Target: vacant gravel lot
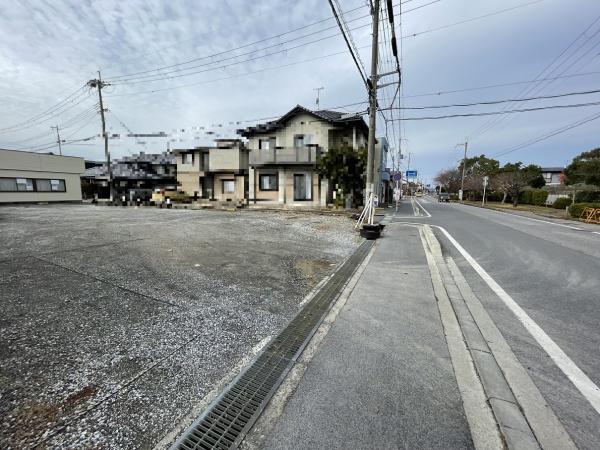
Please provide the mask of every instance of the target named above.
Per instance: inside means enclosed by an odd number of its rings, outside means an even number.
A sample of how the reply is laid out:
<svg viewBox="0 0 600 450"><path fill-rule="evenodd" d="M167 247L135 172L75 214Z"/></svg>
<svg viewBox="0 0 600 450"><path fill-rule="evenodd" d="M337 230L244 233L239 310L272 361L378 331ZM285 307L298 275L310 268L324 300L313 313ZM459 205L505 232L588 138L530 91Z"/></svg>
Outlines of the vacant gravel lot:
<svg viewBox="0 0 600 450"><path fill-rule="evenodd" d="M354 250L359 242L352 230L352 221L346 217L264 212L228 212L118 208L72 205L0 207L0 448L23 449L40 443L42 448L151 448L179 424L202 399L252 354L252 349L279 331L296 311L300 302L313 286Z"/></svg>

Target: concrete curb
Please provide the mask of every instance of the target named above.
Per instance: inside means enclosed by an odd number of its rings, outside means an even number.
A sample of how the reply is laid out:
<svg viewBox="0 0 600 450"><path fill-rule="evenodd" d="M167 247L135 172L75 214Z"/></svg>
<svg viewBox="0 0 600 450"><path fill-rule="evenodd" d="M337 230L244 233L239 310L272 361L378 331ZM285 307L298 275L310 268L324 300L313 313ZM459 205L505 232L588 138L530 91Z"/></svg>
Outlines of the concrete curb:
<svg viewBox="0 0 600 450"><path fill-rule="evenodd" d="M510 449L576 449L570 437L506 342L480 302L470 288L457 266L451 258L443 258L440 245L430 227L424 225L423 232L443 281L443 285L458 321L492 411L506 445Z"/></svg>

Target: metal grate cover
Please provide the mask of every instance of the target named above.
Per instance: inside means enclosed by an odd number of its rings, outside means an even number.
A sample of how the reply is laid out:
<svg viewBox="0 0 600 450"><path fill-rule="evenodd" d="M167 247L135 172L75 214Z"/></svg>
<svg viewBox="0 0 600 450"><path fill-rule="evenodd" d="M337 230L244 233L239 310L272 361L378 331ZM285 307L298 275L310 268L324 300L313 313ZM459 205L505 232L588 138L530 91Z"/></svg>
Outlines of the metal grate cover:
<svg viewBox="0 0 600 450"><path fill-rule="evenodd" d="M227 388L187 430L171 448L180 450L225 449L237 448L246 434L260 415L318 327L334 300L338 297L347 281L362 262L371 248L374 241L364 241L350 258L346 260L316 294L292 320L284 330L271 342L254 362L231 383Z"/></svg>

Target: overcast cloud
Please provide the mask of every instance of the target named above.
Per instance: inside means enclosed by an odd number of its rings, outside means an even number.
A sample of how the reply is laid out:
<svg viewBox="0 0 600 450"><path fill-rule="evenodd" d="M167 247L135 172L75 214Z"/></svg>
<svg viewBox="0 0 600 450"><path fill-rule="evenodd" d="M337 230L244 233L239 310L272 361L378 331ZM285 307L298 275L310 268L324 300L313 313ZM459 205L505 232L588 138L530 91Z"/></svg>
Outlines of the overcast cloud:
<svg viewBox="0 0 600 450"><path fill-rule="evenodd" d="M331 17L327 0L188 1L148 0L106 1L0 1L0 128L11 126L46 110L102 71L103 78L114 83L104 90L109 133L145 133L163 131L174 135L169 139L111 139L110 144L114 158L141 151L164 151L168 140L174 149L210 143L211 138L235 136L234 129L251 124L235 122L281 115L297 104L314 108L315 88L323 86L320 107L333 107L366 100L360 77L340 35L271 56L263 55L337 33L337 28L315 33L335 25L333 19L250 47L194 62L201 73L172 79L127 85L118 83L118 75L143 71L225 51ZM444 0L402 15L405 107L514 98L530 85L518 85L435 96L413 96L421 94L532 80L600 15L599 0L545 0L505 13L413 37L417 33L527 3L534 0ZM583 108L510 114L483 135L476 132L490 117L460 118L404 123L404 153L411 153L411 165L429 179L440 169L454 164L461 154L455 145L470 137L469 153L493 155L600 111L600 105ZM599 146L600 119L499 158L502 162L518 160L547 166L566 165L577 153ZM98 94L93 90L79 98L86 100L53 119L13 133L0 133L0 147L27 149L53 140L50 125L66 123L95 104ZM596 23L569 51L583 47L551 75L600 72L600 23ZM338 0L344 11L360 8L346 15L353 30L353 37L365 66L369 68L370 34L365 0ZM537 95L600 89L600 73L557 80L533 92ZM90 118L62 131L62 138L73 139L99 134L100 118ZM104 156L100 139L64 147L64 153L99 160ZM600 101L598 94L515 104L512 108ZM404 112L405 117L501 110L503 104L484 107ZM401 6L406 11L433 0L413 0ZM311 32L316 34L287 44L283 42ZM345 109L350 112L365 110L361 105ZM378 136L384 132L383 123L379 123ZM253 52L235 59L230 56ZM233 65L251 57L253 61Z"/></svg>

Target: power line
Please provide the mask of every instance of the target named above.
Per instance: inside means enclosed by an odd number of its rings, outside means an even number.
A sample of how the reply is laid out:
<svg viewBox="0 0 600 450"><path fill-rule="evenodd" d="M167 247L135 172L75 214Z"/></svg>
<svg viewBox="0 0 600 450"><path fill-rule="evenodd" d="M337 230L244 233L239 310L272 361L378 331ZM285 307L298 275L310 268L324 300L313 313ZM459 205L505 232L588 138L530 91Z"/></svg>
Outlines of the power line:
<svg viewBox="0 0 600 450"><path fill-rule="evenodd" d="M500 10L483 15L464 20L450 24L421 31L420 32L404 35L403 38L413 38L425 34L442 30L459 25L490 17L507 12L522 8L545 1L546 0L535 0L535 1Z"/></svg>
<svg viewBox="0 0 600 450"><path fill-rule="evenodd" d="M571 92L553 95L541 96L525 98L510 99L486 101L469 103L425 106L413 107L402 107L398 109L409 110L438 109L456 107L465 107L483 105L490 105L504 103L522 102L527 101L543 99L549 99L580 95L586 95L600 93L600 89L594 90L575 92Z"/></svg>
<svg viewBox="0 0 600 450"><path fill-rule="evenodd" d="M458 114L452 114L440 116L414 117L406 117L401 120L405 121L432 120L461 117L470 117L485 116L526 112L555 109L577 108L582 107L595 106L600 105L600 101L598 102L593 102L576 104L566 105L556 105L522 109L506 110L491 112L470 113Z"/></svg>
<svg viewBox="0 0 600 450"><path fill-rule="evenodd" d="M569 56L547 74L545 73L566 54L581 37L586 35L587 31L591 29L600 18L599 16L572 41L565 49L546 66L544 68L535 78L538 81L533 85L524 89L519 95L520 98L535 91L537 87L541 86L544 83L538 79L543 76L546 76L551 74L573 55L577 53L581 47L580 46ZM500 116L502 117L489 119L476 129L472 138L482 135L500 123L506 116ZM584 46L595 34L594 35L585 40L583 44ZM558 75L564 74L564 71ZM511 107L508 104L506 108Z"/></svg>
<svg viewBox="0 0 600 450"><path fill-rule="evenodd" d="M502 156L513 152L529 146L552 137L570 130L598 119L600 118L600 112L595 114L591 115L555 130L547 133L541 136L525 142L516 146L510 148L506 150L496 153L491 156Z"/></svg>
<svg viewBox="0 0 600 450"><path fill-rule="evenodd" d="M341 34L345 41L349 51L363 81L363 83L368 90L369 88L369 84L367 80L366 70L361 60L355 45L352 39L346 23L345 22L342 15L341 8L339 15L334 4L335 1L339 9L339 5L337 0L329 0L330 7L337 22Z"/></svg>
<svg viewBox="0 0 600 450"><path fill-rule="evenodd" d="M175 75L171 74L195 69L253 54L265 50L303 39L307 37L337 28L335 25L330 27L282 42L258 49L198 65L172 70L165 73L160 73L137 76L130 78L125 77L136 74L123 75L119 77L111 77L111 84L117 85L130 84L159 81L183 77L225 68L286 52L329 39L337 37L338 33L333 34L272 52L219 66L197 71ZM136 73L138 74L154 72L187 64L207 58L203 57L169 66L167 66ZM350 32L365 28L371 26L370 22L349 29ZM434 0L436 1L402 12L405 14L412 11L438 2L442 0ZM368 17L370 15L364 15L346 22L353 22Z"/></svg>
<svg viewBox="0 0 600 450"><path fill-rule="evenodd" d="M553 80L587 76L600 74L600 71L594 71L577 74L565 75L556 77L521 81L510 82L469 88L451 90L425 93L404 96L404 98L413 98L431 96L437 96L471 91L497 88L523 84L537 83L538 81Z"/></svg>

